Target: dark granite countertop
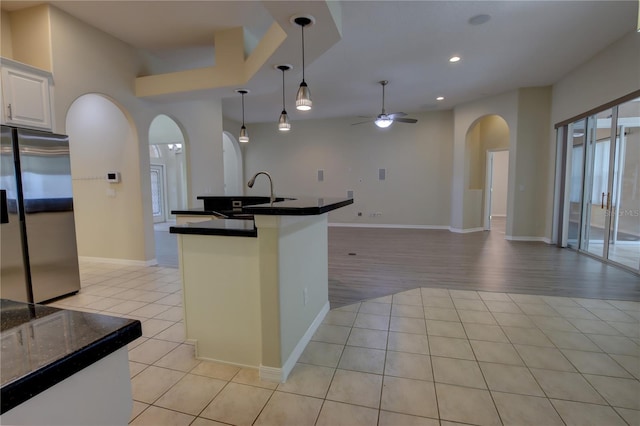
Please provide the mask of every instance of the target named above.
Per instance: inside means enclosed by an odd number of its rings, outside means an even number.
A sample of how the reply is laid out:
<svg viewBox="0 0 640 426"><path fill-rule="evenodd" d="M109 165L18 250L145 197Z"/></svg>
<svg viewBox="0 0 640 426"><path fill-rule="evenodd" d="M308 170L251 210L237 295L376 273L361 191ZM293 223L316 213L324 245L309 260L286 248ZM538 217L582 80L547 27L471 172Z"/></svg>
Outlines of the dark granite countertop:
<svg viewBox="0 0 640 426"><path fill-rule="evenodd" d="M0 298L0 329L1 347L0 390L1 414L13 408L121 348L142 335L140 321L97 314L55 308L42 305L23 303Z"/></svg>
<svg viewBox="0 0 640 426"><path fill-rule="evenodd" d="M212 220L181 225L178 225L170 227L170 233L177 234L206 235L237 236L248 237L257 237L257 231L254 222L251 220L227 219L212 219Z"/></svg>
<svg viewBox="0 0 640 426"><path fill-rule="evenodd" d="M323 198L300 197L293 199L286 199L282 201L277 201L270 203L242 206L242 211L256 215L290 215L294 216L317 215L325 213L345 206L353 203L353 199L341 198Z"/></svg>
<svg viewBox="0 0 640 426"><path fill-rule="evenodd" d="M171 214L177 215L192 216L213 216L219 219L253 220L255 215L247 213L237 210L207 210L203 208L191 208L193 209L181 210L172 210Z"/></svg>

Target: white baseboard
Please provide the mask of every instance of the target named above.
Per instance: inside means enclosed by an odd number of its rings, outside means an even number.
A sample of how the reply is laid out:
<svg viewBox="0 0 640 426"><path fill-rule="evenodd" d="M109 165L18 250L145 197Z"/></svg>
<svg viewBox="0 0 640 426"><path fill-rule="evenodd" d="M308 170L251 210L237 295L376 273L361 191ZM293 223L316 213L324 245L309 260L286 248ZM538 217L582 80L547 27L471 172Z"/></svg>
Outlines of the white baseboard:
<svg viewBox="0 0 640 426"><path fill-rule="evenodd" d="M448 228L451 232L458 233L468 233L484 231L486 229L482 228L484 227L470 228L463 229L450 227Z"/></svg>
<svg viewBox="0 0 640 426"><path fill-rule="evenodd" d="M330 307L329 301L327 301L315 318L305 333L299 341L281 368L269 367L261 365L259 368L259 372L261 380L274 381L284 383L301 355L329 311Z"/></svg>
<svg viewBox="0 0 640 426"><path fill-rule="evenodd" d="M401 229L423 229L444 230L448 230L450 226L442 225L414 225L392 224L376 224L354 223L329 223L328 226L333 227L342 227L365 228L378 228Z"/></svg>
<svg viewBox="0 0 640 426"><path fill-rule="evenodd" d="M158 265L157 259L145 260L147 261L139 260L123 259L109 258L93 257L83 256L79 256L79 260L85 262L93 262L113 264L131 266L153 266Z"/></svg>
<svg viewBox="0 0 640 426"><path fill-rule="evenodd" d="M506 214L492 214L491 216L493 217L506 218Z"/></svg>

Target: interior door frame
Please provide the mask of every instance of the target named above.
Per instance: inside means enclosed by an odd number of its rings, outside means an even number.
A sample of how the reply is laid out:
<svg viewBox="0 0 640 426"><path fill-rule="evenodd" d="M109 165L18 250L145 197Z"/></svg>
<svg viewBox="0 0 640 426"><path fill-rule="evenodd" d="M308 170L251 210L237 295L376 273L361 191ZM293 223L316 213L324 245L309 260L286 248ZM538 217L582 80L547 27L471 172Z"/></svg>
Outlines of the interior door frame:
<svg viewBox="0 0 640 426"><path fill-rule="evenodd" d="M155 169L159 171L160 179L160 183L159 194L161 198L160 202L161 210L161 215L157 217L152 215L154 223L159 223L166 222L167 218L167 210L166 187L166 183L165 164L160 164L150 163L150 172Z"/></svg>

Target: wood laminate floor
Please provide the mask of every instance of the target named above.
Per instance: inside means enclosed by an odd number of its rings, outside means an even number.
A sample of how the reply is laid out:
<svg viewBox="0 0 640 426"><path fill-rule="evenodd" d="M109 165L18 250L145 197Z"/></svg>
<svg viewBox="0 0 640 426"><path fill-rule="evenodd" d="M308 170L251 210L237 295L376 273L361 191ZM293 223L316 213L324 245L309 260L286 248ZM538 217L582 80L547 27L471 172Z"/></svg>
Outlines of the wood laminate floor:
<svg viewBox="0 0 640 426"><path fill-rule="evenodd" d="M453 233L446 230L431 230L329 227L329 297L332 308L423 286L455 289L608 299L640 301L640 276L609 265L569 249L562 249L540 242L518 242L504 240L504 223L496 222L493 231L464 234Z"/></svg>

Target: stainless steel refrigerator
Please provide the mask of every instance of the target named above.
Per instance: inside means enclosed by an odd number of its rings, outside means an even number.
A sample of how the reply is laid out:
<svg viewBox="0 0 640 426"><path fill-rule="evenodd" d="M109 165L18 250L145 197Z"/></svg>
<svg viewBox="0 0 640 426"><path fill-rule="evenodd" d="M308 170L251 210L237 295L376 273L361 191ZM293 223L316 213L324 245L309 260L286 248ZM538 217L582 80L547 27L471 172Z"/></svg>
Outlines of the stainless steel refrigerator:
<svg viewBox="0 0 640 426"><path fill-rule="evenodd" d="M38 303L79 291L80 283L73 205L68 136L27 129L1 126L0 155L0 269L0 297L7 299Z"/></svg>

